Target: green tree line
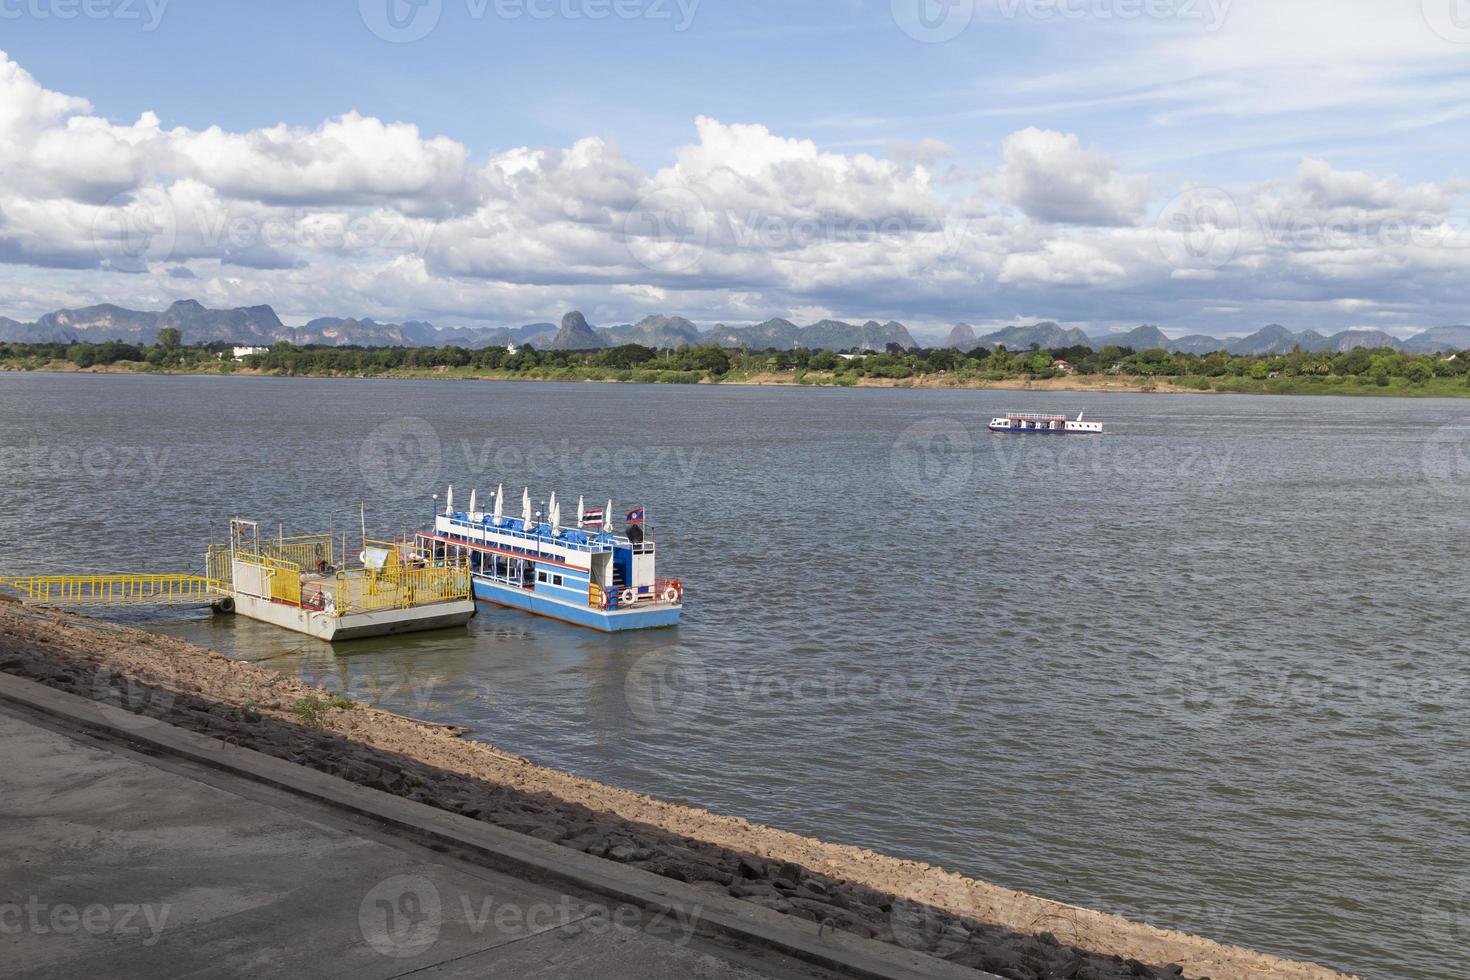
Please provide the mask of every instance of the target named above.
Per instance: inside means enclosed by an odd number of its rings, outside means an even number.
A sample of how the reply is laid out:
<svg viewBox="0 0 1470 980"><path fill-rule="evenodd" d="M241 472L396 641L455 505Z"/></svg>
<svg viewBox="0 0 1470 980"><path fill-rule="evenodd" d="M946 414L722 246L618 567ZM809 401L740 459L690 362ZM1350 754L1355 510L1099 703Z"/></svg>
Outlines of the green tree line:
<svg viewBox="0 0 1470 980"><path fill-rule="evenodd" d="M1390 349L1356 349L1345 353L1294 351L1280 355L1184 354L1158 349L1138 351L1120 347L1012 350L982 347L966 352L947 349L903 349L891 344L885 352L860 354L822 350L763 351L729 350L713 345L694 345L666 351L632 344L596 351L543 351L524 345L513 353L499 346L476 350L459 347L412 348L302 347L279 342L268 352L234 360L230 344L182 345L175 333L148 347L113 341L101 343L0 344L0 362L10 367L37 368L66 361L80 368L120 365L140 370L232 372L244 368L280 375L381 375L437 373L567 379L691 382L789 374L793 379L848 384L867 378L897 381L948 376L959 382L1021 378L1046 379L1072 373L1166 380L1201 388L1230 387L1232 383L1298 379L1332 383L1334 379L1381 386L1423 385L1436 379L1465 379L1470 372L1470 350L1454 355L1408 354Z"/></svg>

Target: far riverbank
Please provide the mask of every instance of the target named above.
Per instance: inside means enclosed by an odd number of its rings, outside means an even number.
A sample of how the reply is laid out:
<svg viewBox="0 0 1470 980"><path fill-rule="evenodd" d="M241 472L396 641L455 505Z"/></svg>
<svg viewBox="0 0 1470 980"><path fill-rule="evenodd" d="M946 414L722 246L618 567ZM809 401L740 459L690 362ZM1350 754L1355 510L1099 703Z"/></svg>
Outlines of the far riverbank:
<svg viewBox="0 0 1470 980"><path fill-rule="evenodd" d="M1419 382L1397 377L1376 379L1365 376L1286 376L1271 378L1075 374L1048 378L1009 377L999 378L940 373L906 378L861 377L814 371L731 372L716 378L699 372L658 370L542 369L527 371L486 370L464 367L403 368L377 372L335 371L292 372L241 367L228 362L179 368L163 368L131 362L80 367L70 361L59 360L42 363L0 363L0 372L169 376L208 376L562 382L649 384L950 389L1088 393L1317 395L1430 398L1470 398L1470 386L1463 378L1432 378Z"/></svg>

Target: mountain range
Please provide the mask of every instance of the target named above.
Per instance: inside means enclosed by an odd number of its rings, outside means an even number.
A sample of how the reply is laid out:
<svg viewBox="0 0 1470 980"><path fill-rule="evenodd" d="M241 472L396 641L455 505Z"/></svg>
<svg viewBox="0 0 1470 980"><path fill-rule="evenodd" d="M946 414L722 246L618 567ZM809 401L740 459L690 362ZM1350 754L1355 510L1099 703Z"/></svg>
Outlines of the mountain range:
<svg viewBox="0 0 1470 980"><path fill-rule="evenodd" d="M541 349L588 350L633 343L656 348L674 348L687 344L710 343L756 350L775 349L883 350L891 343L909 349L919 346L903 323L867 321L859 325L829 318L803 327L778 317L748 327L719 324L704 330L685 317L653 315L634 323L595 328L576 310L566 315L560 324L541 322L515 327L440 328L426 322L381 323L370 318L319 317L299 327L286 326L269 305L212 310L193 300L180 300L161 312L136 311L110 304L55 311L27 324L0 315L0 342L100 342L112 339L136 344L152 344L160 329L175 328L187 345L216 342L263 345L287 342L300 345L384 347L459 346L473 349L526 343ZM1118 346L1139 350L1161 348L1176 352L1199 354L1222 351L1238 355L1282 354L1293 350L1345 352L1357 347L1385 347L1412 353L1470 350L1470 325L1432 327L1403 340L1375 330L1349 330L1327 335L1311 330L1296 332L1274 323L1247 336L1223 339L1199 334L1170 339L1156 326L1144 325L1126 332L1096 336L1052 322L1009 326L983 335L964 322L952 328L944 346L962 350L1003 345L1010 349Z"/></svg>

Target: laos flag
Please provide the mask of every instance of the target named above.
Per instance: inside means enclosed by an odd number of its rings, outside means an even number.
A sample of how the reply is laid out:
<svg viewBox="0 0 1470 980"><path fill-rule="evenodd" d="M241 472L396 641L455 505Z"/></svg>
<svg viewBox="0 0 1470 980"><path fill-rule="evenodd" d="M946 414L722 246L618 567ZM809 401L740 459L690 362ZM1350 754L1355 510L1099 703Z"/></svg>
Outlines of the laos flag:
<svg viewBox="0 0 1470 980"><path fill-rule="evenodd" d="M626 519L628 523L643 523L645 519L645 507L639 507L627 512Z"/></svg>

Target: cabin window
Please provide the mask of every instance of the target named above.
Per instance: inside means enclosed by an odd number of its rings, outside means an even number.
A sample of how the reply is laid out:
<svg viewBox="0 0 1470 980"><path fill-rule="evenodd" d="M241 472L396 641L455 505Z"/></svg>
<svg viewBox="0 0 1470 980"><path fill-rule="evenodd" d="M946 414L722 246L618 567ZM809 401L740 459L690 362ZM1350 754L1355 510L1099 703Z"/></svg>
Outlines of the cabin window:
<svg viewBox="0 0 1470 980"><path fill-rule="evenodd" d="M537 581L540 583L548 583L548 576L546 572L542 571L537 573Z"/></svg>
<svg viewBox="0 0 1470 980"><path fill-rule="evenodd" d="M563 576L559 575L553 575L552 578L552 584L556 586L562 586L563 582Z"/></svg>

